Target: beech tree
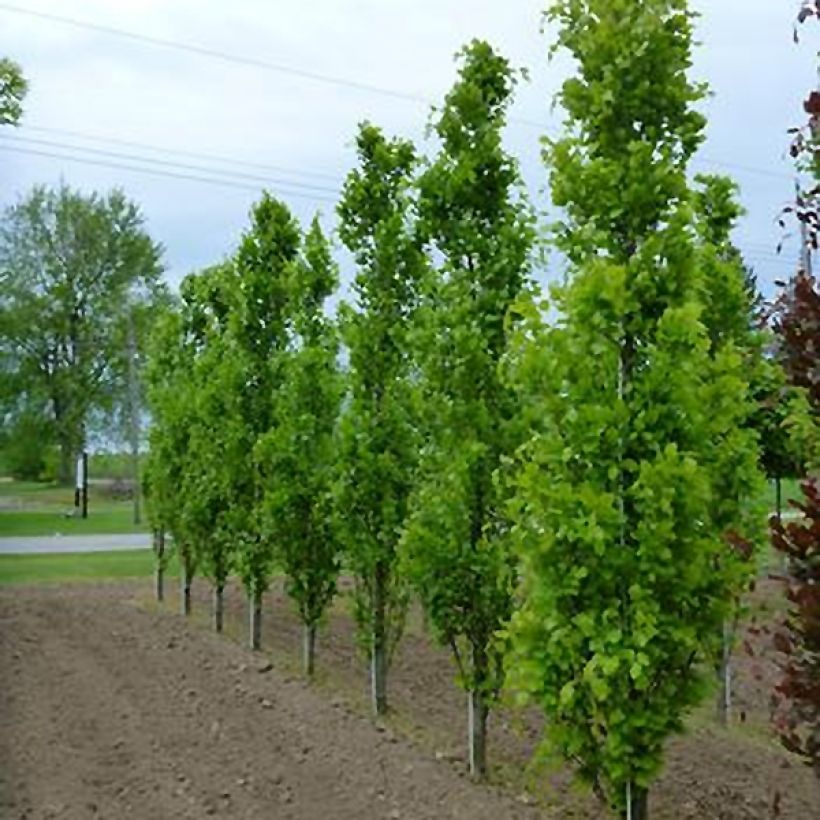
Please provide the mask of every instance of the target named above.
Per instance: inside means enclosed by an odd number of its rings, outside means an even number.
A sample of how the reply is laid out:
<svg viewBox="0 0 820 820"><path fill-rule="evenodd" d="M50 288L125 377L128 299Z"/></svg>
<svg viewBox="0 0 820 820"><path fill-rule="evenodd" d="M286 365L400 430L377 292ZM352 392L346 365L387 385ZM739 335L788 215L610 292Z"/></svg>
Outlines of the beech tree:
<svg viewBox="0 0 820 820"><path fill-rule="evenodd" d="M500 379L499 364L506 345L505 320L510 305L518 300L527 282L529 255L533 240L533 220L521 190L517 164L502 147L502 133L517 77L508 62L485 42L474 41L461 52L461 75L436 116L435 131L441 141L441 153L419 178L420 231L437 263L424 279L414 341L420 369L425 440L419 474L403 545L403 567L413 583L439 639L453 650L461 684L468 690L469 768L476 777L486 773L486 726L489 709L503 682L503 645L495 636L512 612L515 567L507 538L503 486L493 479L505 456L510 457L520 439L516 396Z"/></svg>
<svg viewBox="0 0 820 820"><path fill-rule="evenodd" d="M237 568L249 599L250 643L252 649L260 648L262 597L269 585L273 570L274 545L273 534L266 522L264 495L265 488L257 444L273 427L276 417L274 399L283 379L282 364L288 341L287 329L289 288L298 259L301 241L300 229L286 205L266 193L252 211L251 228L243 237L225 287L231 295L231 311L227 319L227 343L225 355L231 365L221 385L229 404L225 419L225 434L236 457L228 464L230 495L226 500L225 526L234 540L237 551Z"/></svg>
<svg viewBox="0 0 820 820"><path fill-rule="evenodd" d="M741 255L731 240L731 233L743 212L737 200L738 187L730 178L714 175L698 175L694 196L698 234L703 308L702 319L708 335L711 373L705 397L716 412L706 414L709 422L708 440L717 446L704 452L711 475L713 490L709 504L712 526L724 542L724 553L718 556L714 570L722 575L734 605L725 620L717 649L718 694L717 715L722 726L729 722L732 699L731 657L738 623L742 614L742 598L757 573L756 551L764 542L765 512L756 501L762 495L763 479L759 468L761 457L757 431L754 426L757 408L754 395L756 384L775 363L765 362L763 354L764 334L754 320L756 292L750 289Z"/></svg>
<svg viewBox="0 0 820 820"><path fill-rule="evenodd" d="M324 314L324 302L337 286L338 276L329 245L316 218L303 242L302 256L288 281L288 304L289 346L282 358L281 379L273 397L275 419L271 431L259 441L257 456L265 483L267 521L272 534L276 560L286 573L286 590L295 603L304 627L304 668L307 675L313 675L317 627L335 593L340 564L340 550L333 522L333 491L336 461L336 423L344 385L338 367L338 340L334 323Z"/></svg>
<svg viewBox="0 0 820 820"><path fill-rule="evenodd" d="M233 542L226 520L231 472L226 466L247 455L231 452L232 442L225 433L232 428L224 422L231 406L224 389L224 375L232 366L225 342L230 303L224 287L231 266L227 263L188 277L183 281L181 291L192 354L187 375L190 386L188 397L189 424L185 466L179 488L181 497L180 510L186 541L190 544L200 571L213 584L212 623L215 631L222 632L224 617L224 591L233 563Z"/></svg>
<svg viewBox="0 0 820 820"><path fill-rule="evenodd" d="M803 757L820 777L820 594L820 481L817 476L820 459L820 368L817 360L820 347L820 291L814 278L801 271L782 293L776 306L774 326L778 339L778 348L789 382L804 398L803 404L792 424L799 428L808 477L801 483L801 498L792 504L802 517L790 523L774 520L772 528L773 545L784 555L785 563L781 576L789 603L789 610L784 623L775 635L775 646L782 654L780 679L776 685L773 701L774 725L785 747Z"/></svg>
<svg viewBox="0 0 820 820"><path fill-rule="evenodd" d="M149 452L145 467L145 483L148 513L155 535L156 586L158 599L163 597L163 575L168 559L164 541L166 532L171 534L180 565L180 610L185 616L191 612L191 586L196 567L195 556L181 512L184 500L183 485L186 476L191 426L193 419L191 411L193 396L189 386L192 359L181 308L166 310L154 327L146 370L148 405L153 419L149 435Z"/></svg>
<svg viewBox="0 0 820 820"><path fill-rule="evenodd" d="M703 138L704 118L694 108L706 90L687 79L692 49L692 17L685 0L558 0L549 5L547 20L558 27L558 44L577 61L577 75L566 81L559 96L566 112L566 137L545 143L553 200L563 213L554 235L571 268L565 284L552 291L557 318L547 325L537 304L520 310L524 322L514 333L510 368L528 398L540 394L541 416L529 442L521 451L512 509L521 564L521 605L509 624L512 647L508 667L514 689L540 704L546 713L548 738L610 804L628 819L648 817L648 789L662 762L664 742L703 693L704 676L731 605L733 590L717 567L726 549L712 515L713 465L724 460L715 430L726 429L725 413L746 401L746 386L732 360L725 375L710 353L710 337L702 322L702 280L687 164ZM721 402L713 400L717 378L722 381Z"/></svg>
<svg viewBox="0 0 820 820"><path fill-rule="evenodd" d="M397 545L405 521L419 444L414 422L412 370L408 332L416 308L418 284L426 263L411 223L412 178L417 162L413 145L401 139L388 140L377 127L363 123L356 139L359 166L348 175L338 207L340 239L353 255L358 269L354 281L355 306L341 306L340 334L348 352L348 394L341 422L337 503L346 554L356 581L356 616L370 660L373 707L377 715L384 713L388 706L386 681L390 659L403 627L407 598L402 580L397 574Z"/></svg>

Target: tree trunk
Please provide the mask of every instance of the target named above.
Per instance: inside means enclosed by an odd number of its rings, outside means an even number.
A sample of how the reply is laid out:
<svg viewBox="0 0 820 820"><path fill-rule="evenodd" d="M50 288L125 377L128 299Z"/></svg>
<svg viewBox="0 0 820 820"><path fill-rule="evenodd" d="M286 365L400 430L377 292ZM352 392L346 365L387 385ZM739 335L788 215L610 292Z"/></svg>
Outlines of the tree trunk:
<svg viewBox="0 0 820 820"><path fill-rule="evenodd" d="M154 531L155 569L155 586L156 600L160 602L164 601L164 562L165 540L164 532L160 531Z"/></svg>
<svg viewBox="0 0 820 820"><path fill-rule="evenodd" d="M472 777L479 780L483 779L486 775L487 768L486 755L486 736L488 711L483 693L477 690L473 690L468 693L468 736L469 770Z"/></svg>
<svg viewBox="0 0 820 820"><path fill-rule="evenodd" d="M724 624L721 649L721 656L718 668L718 675L719 681L717 707L717 716L719 724L724 727L728 725L730 717L732 696L731 663L733 632L731 624Z"/></svg>
<svg viewBox="0 0 820 820"><path fill-rule="evenodd" d="M316 628L316 624L305 624L303 638L303 652L304 672L307 677L312 677L315 669L315 654Z"/></svg>
<svg viewBox="0 0 820 820"><path fill-rule="evenodd" d="M190 562L185 556L181 556L180 567L181 595L180 610L182 615L186 616L190 615L191 609L191 590L192 576Z"/></svg>
<svg viewBox="0 0 820 820"><path fill-rule="evenodd" d="M129 416L129 440L130 444L133 492L133 519L135 525L139 525L141 521L140 494L139 443L140 439L139 398L139 386L137 368L137 349L134 325L133 308L128 313L128 329L127 336L128 358L128 394Z"/></svg>
<svg viewBox="0 0 820 820"><path fill-rule="evenodd" d="M782 517L782 489L780 476L775 478L776 511L776 518L778 525L781 523Z"/></svg>
<svg viewBox="0 0 820 820"><path fill-rule="evenodd" d="M386 684L387 672L386 600L386 586L383 568L377 567L374 577L374 583L372 599L373 613L372 649L371 654L371 688L373 711L376 716L384 715L388 709Z"/></svg>
<svg viewBox="0 0 820 820"><path fill-rule="evenodd" d="M220 633L223 631L224 610L224 584L220 582L213 588L213 628L215 632Z"/></svg>
<svg viewBox="0 0 820 820"><path fill-rule="evenodd" d="M479 780L485 778L487 770L486 741L488 710L485 690L488 672L488 661L484 648L473 648L473 689L468 692L468 748L469 770L472 777Z"/></svg>
<svg viewBox="0 0 820 820"><path fill-rule="evenodd" d="M70 442L62 440L59 444L60 455L59 464L59 472L58 479L61 486L69 485L75 483L75 473L72 450Z"/></svg>
<svg viewBox="0 0 820 820"><path fill-rule="evenodd" d="M249 616L250 620L249 627L249 645L252 650L257 651L261 648L261 626L262 604L262 593L254 588L251 593L249 600Z"/></svg>
<svg viewBox="0 0 820 820"><path fill-rule="evenodd" d="M648 790L640 787L633 783L627 784L627 805L623 817L627 820L648 820L649 816Z"/></svg>

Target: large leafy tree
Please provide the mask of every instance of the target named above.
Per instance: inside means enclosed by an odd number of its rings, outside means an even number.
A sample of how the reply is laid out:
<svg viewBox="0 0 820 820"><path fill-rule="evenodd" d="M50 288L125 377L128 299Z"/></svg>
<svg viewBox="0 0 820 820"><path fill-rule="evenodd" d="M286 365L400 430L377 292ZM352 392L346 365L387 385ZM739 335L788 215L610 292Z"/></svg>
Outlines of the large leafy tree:
<svg viewBox="0 0 820 820"><path fill-rule="evenodd" d="M0 342L2 358L4 412L12 417L19 412L34 412L49 420L60 448L60 479L70 481L73 457L85 446L94 413L109 410L122 398L121 386L127 378L126 327L133 310L147 315L145 308L163 296L161 249L147 234L140 209L117 190L107 195L86 195L63 186L55 190L39 187L4 213L0 225Z"/></svg>
<svg viewBox="0 0 820 820"><path fill-rule="evenodd" d="M356 259L357 270L353 286L355 305L342 307L341 335L348 352L348 394L340 428L340 472L337 497L347 557L356 579L356 615L370 660L374 711L379 715L387 709L386 680L390 657L401 633L406 609L404 586L397 572L397 546L405 520L419 444L414 426L412 366L408 333L417 304L418 282L426 264L411 224L412 178L417 162L413 145L400 139L389 140L373 125L363 124L356 138L359 166L348 175L338 208L340 238Z"/></svg>
<svg viewBox="0 0 820 820"><path fill-rule="evenodd" d="M344 385L338 366L338 339L334 323L324 314L324 302L337 286L338 276L329 245L316 218L303 242L302 256L289 278L288 311L289 346L282 358L281 378L273 397L275 417L271 431L257 444L257 454L265 485L266 521L272 533L277 564L286 572L286 590L295 603L304 627L304 667L307 675L313 675L317 627L335 593L340 564L340 547L333 525L333 489L336 459L336 424Z"/></svg>
<svg viewBox="0 0 820 820"><path fill-rule="evenodd" d="M705 91L687 79L692 47L692 17L684 0L559 0L550 4L547 18L559 28L558 45L577 60L578 73L564 84L560 97L566 112L566 137L546 144L554 204L564 209L555 240L570 262L567 283L554 291L555 322L546 326L537 309L522 310L528 322L516 333L512 364L528 398L540 394L542 414L530 442L522 451L514 505L521 562L521 607L512 618L510 668L516 688L539 702L547 714L549 739L623 816L640 819L648 815L648 786L661 765L665 738L682 727L684 714L702 695L706 668L733 597L724 573L714 571L726 548L712 516L713 465L723 442L712 438L726 409L745 402L745 385L731 360L720 402L714 401L715 380L721 375L704 325L698 244L686 166L702 139L704 120L694 107Z"/></svg>
<svg viewBox="0 0 820 820"><path fill-rule="evenodd" d="M520 190L517 165L502 147L502 131L517 77L508 62L484 42L474 41L463 50L460 77L437 116L435 130L442 146L440 154L419 178L420 233L429 243L436 264L425 279L414 339L421 376L426 444L422 452L418 490L414 491L403 549L404 566L440 639L454 651L461 683L469 692L470 770L476 776L486 771L486 725L489 708L502 683L502 645L495 635L511 614L515 571L509 547L501 484L493 479L504 458L511 456L520 438L516 396L500 380L499 365L506 346L505 320L509 307L519 299L526 284L530 250L533 240L532 217Z"/></svg>
<svg viewBox="0 0 820 820"><path fill-rule="evenodd" d="M28 84L19 65L8 58L0 58L0 126L17 124L22 115L22 103L28 89Z"/></svg>

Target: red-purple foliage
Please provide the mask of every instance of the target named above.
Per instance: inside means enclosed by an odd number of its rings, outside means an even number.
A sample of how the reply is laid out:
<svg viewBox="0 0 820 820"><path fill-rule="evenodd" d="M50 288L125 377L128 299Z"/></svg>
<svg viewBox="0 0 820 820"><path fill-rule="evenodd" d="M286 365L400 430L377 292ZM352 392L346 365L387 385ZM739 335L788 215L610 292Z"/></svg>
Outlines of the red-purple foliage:
<svg viewBox="0 0 820 820"><path fill-rule="evenodd" d="M801 271L788 285L775 303L773 315L773 326L778 338L778 355L785 369L788 381L793 385L807 390L807 397L814 412L820 415L820 294L815 278Z"/></svg>
<svg viewBox="0 0 820 820"><path fill-rule="evenodd" d="M774 634L775 647L784 655L781 663L782 677L773 694L773 711L775 726L785 747L802 756L820 778L820 480L808 479L802 483L803 502L791 502L803 515L802 519L785 524L772 520L772 537L774 546L788 558L787 568L782 576L790 606L786 621Z"/></svg>

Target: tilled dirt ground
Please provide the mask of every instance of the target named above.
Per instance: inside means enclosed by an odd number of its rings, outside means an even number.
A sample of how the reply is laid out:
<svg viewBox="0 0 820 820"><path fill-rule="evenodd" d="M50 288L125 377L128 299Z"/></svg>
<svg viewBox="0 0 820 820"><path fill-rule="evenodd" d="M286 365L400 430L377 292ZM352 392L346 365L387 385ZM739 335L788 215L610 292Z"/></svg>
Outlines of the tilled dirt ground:
<svg viewBox="0 0 820 820"><path fill-rule="evenodd" d="M211 815L242 818L356 819L379 818L536 818L537 811L489 789L475 787L448 767L388 730L380 731L369 721L328 700L319 692L275 670L259 673L259 660L237 645L167 615L151 613L133 604L131 590L121 586L8 589L0 593L0 816L27 818L201 818Z"/></svg>
<svg viewBox="0 0 820 820"><path fill-rule="evenodd" d="M187 621L174 614L173 594L164 608L154 605L148 583L0 589L0 818L198 818L208 816L305 820L468 818L591 818L608 816L587 792L572 787L568 771L528 765L542 727L536 713L516 714L500 708L490 721L491 786L474 785L465 775L464 744L465 703L447 653L431 645L418 618L412 619L390 675L391 717L377 726L367 714L366 673L344 605L338 604L319 638L316 683L305 685L299 673L300 628L278 585L266 596L261 656L243 648L247 620L241 589L229 589L225 637L210 634L207 627L208 590L203 582L196 590L194 616ZM798 820L820 817L820 788L809 771L777 745L766 729L765 708L771 664L762 652L755 661L738 661L738 702L746 721L727 730L715 727L708 707L692 717L690 733L669 743L667 768L652 791L652 818L767 818L776 816Z"/></svg>

